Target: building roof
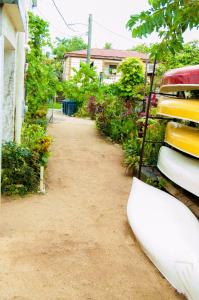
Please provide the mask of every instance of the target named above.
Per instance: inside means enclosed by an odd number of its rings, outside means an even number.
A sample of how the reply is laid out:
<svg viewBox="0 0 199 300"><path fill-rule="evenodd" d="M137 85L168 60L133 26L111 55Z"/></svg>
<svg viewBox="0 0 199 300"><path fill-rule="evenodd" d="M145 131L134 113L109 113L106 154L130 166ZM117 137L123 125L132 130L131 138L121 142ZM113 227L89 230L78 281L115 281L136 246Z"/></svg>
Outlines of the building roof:
<svg viewBox="0 0 199 300"><path fill-rule="evenodd" d="M146 54L135 51L125 50L105 49L100 49L95 48L91 49L91 58L94 59L98 59L117 60L122 60L125 58L130 57L134 57L139 58L143 60L145 60L149 59L149 56ZM69 57L73 57L86 58L87 52L86 48L85 50L82 50L70 52L65 53L64 57L66 58Z"/></svg>

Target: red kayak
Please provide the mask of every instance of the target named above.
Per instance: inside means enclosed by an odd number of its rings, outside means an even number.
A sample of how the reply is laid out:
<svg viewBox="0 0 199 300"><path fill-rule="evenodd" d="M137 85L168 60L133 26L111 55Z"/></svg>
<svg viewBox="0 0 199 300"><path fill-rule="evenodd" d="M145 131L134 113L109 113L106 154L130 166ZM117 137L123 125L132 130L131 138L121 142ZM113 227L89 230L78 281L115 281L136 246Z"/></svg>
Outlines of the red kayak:
<svg viewBox="0 0 199 300"><path fill-rule="evenodd" d="M188 66L181 68L171 70L165 73L162 79L161 83L160 92L184 91L187 90L199 90L199 65L194 65L196 66Z"/></svg>

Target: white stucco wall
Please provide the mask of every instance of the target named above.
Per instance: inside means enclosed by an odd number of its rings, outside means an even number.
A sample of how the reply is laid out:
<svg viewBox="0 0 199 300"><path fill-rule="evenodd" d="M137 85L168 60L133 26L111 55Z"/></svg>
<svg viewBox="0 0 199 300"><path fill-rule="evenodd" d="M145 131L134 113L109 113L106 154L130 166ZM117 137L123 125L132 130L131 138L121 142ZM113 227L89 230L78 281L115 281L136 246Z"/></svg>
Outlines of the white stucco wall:
<svg viewBox="0 0 199 300"><path fill-rule="evenodd" d="M2 141L2 105L4 97L4 38L1 34L0 37L0 184L1 182L1 159ZM0 185L0 203L1 201L1 183Z"/></svg>
<svg viewBox="0 0 199 300"><path fill-rule="evenodd" d="M15 75L15 50L8 50L6 49L4 53L4 88L3 109L3 131L2 136L3 142L7 141L11 141L14 140L14 123L15 101L14 97L15 91L15 81L14 83Z"/></svg>
<svg viewBox="0 0 199 300"><path fill-rule="evenodd" d="M8 48L8 47L11 48L15 49L16 47L16 31L14 26L11 20L10 14L10 10L9 10L7 5L4 5L2 9L2 34L5 38L6 39L5 43L5 47Z"/></svg>
<svg viewBox="0 0 199 300"><path fill-rule="evenodd" d="M80 58L70 57L66 59L65 59L63 71L63 79L66 80L73 76L74 74L73 68L76 68L74 69L79 70L80 68L80 62L86 62L86 58ZM103 71L103 61L99 59L91 59L91 62L94 62L94 67L95 67L98 74Z"/></svg>
<svg viewBox="0 0 199 300"><path fill-rule="evenodd" d="M24 91L24 62L25 48L24 33L19 32L16 30L24 30L24 24L18 22L22 22L22 18L19 17L19 9L17 13L18 6L13 4L6 4L0 8L0 34L4 41L4 66L3 71L4 75L3 82L4 90L4 94L2 104L2 111L3 115L2 120L2 138L3 142L16 140L16 142L20 142L20 134L23 115ZM21 37L19 40L19 36Z"/></svg>

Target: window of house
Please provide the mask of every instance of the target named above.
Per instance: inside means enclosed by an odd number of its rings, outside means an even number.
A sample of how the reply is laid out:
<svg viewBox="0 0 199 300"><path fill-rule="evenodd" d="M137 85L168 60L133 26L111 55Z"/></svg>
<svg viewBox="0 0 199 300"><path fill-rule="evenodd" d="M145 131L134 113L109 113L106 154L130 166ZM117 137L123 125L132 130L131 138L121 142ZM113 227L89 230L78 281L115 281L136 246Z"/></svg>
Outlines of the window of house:
<svg viewBox="0 0 199 300"><path fill-rule="evenodd" d="M109 65L109 74L113 74L113 75L117 73L117 65Z"/></svg>

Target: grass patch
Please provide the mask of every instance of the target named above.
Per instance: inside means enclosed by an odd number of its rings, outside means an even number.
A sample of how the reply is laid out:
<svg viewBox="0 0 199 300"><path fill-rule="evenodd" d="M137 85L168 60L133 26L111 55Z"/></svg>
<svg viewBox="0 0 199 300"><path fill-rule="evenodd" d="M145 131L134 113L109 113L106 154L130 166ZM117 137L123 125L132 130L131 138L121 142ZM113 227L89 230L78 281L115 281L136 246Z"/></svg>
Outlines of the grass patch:
<svg viewBox="0 0 199 300"><path fill-rule="evenodd" d="M51 102L48 104L48 108L49 108L53 109L51 108L57 109L61 109L62 108L62 104L57 102L53 102L55 103Z"/></svg>

